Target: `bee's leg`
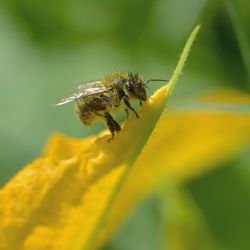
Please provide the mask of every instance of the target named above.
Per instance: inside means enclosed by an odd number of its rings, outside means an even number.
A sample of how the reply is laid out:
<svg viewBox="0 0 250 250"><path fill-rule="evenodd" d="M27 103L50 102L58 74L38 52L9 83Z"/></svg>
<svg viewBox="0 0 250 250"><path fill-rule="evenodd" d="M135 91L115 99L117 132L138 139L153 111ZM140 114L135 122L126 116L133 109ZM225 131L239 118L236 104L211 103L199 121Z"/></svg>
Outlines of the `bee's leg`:
<svg viewBox="0 0 250 250"><path fill-rule="evenodd" d="M139 117L139 116L135 109L131 106L128 100L127 96L123 96L122 99L124 103L127 107L128 109L132 110L135 114L138 119Z"/></svg>
<svg viewBox="0 0 250 250"><path fill-rule="evenodd" d="M139 103L141 107L143 103L142 102L141 100Z"/></svg>
<svg viewBox="0 0 250 250"><path fill-rule="evenodd" d="M124 108L124 109L126 113L127 119L129 118L129 110L126 108Z"/></svg>
<svg viewBox="0 0 250 250"><path fill-rule="evenodd" d="M112 116L107 112L103 113L105 114L98 114L98 116L100 116L104 118L107 125L112 135L112 136L109 140L108 138L108 142L114 139L115 133L115 132L119 132L121 129L120 125L116 122Z"/></svg>

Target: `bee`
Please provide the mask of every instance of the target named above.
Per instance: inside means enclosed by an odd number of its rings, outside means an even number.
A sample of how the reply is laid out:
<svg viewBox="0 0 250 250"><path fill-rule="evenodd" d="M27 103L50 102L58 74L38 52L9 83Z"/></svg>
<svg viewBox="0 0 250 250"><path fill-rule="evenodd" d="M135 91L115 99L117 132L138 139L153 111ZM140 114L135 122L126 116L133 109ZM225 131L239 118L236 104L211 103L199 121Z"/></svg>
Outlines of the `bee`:
<svg viewBox="0 0 250 250"><path fill-rule="evenodd" d="M139 117L137 111L131 106L130 101L135 100L139 101L140 105L147 100L147 96L146 92L147 84L151 81L168 81L161 79L151 79L145 82L142 77L142 76L136 73L129 72L127 73L115 73L108 75L101 80L92 81L78 85L72 94L60 100L53 105L58 106L63 105L74 101L76 113L81 123L85 125L91 125L98 119L103 120L106 124L111 133L111 138L109 138L108 142L114 138L115 134L121 130L119 123L115 120L111 114L123 109L126 113L128 119L129 111L133 112L138 119Z"/></svg>

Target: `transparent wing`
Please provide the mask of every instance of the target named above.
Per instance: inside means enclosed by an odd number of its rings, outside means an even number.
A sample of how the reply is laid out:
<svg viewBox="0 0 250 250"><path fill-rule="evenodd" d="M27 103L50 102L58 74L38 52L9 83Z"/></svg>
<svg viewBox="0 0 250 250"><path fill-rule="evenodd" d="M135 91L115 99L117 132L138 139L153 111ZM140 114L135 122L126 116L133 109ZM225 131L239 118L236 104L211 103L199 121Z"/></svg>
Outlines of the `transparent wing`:
<svg viewBox="0 0 250 250"><path fill-rule="evenodd" d="M58 106L66 104L74 101L80 98L82 98L90 96L99 94L104 93L109 91L110 90L102 86L101 85L101 81L95 81L91 82L80 84L76 87L76 91L74 92L70 95L63 98L54 104L54 106Z"/></svg>
<svg viewBox="0 0 250 250"><path fill-rule="evenodd" d="M77 90L82 90L90 88L99 87L103 87L101 86L102 82L99 80L95 80L93 81L92 81L84 83L79 84L74 88Z"/></svg>

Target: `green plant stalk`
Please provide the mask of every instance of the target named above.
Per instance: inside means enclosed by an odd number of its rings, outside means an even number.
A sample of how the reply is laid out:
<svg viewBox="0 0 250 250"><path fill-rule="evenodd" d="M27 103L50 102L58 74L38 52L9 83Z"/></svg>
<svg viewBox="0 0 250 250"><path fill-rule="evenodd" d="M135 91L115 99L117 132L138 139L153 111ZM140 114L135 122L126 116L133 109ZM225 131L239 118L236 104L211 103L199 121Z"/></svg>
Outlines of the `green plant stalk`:
<svg viewBox="0 0 250 250"><path fill-rule="evenodd" d="M249 83L250 85L250 42L246 34L246 28L240 14L239 8L237 5L235 0L225 0L226 7L228 11L236 36L239 46L240 51L244 64L247 75L248 81L247 89L249 90L250 88Z"/></svg>

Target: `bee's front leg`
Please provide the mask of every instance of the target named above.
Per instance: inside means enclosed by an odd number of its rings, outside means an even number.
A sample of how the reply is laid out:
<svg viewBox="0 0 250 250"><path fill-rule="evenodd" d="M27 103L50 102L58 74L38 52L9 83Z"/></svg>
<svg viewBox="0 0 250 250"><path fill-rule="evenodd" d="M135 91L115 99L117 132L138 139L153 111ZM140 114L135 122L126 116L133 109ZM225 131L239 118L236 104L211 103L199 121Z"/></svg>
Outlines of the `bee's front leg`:
<svg viewBox="0 0 250 250"><path fill-rule="evenodd" d="M124 109L126 113L127 119L129 118L129 110L126 108L124 108Z"/></svg>
<svg viewBox="0 0 250 250"><path fill-rule="evenodd" d="M122 99L127 108L131 110L135 113L136 117L139 118L139 116L135 109L131 106L126 95L122 97Z"/></svg>

